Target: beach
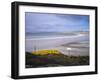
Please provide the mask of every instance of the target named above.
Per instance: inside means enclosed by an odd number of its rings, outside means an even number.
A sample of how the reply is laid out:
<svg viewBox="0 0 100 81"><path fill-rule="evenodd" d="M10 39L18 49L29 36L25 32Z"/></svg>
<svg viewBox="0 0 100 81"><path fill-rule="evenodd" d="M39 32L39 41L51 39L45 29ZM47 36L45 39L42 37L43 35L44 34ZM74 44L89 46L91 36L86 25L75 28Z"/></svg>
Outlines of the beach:
<svg viewBox="0 0 100 81"><path fill-rule="evenodd" d="M26 48L26 52L31 52L40 50L49 49L56 49L60 51L62 53L66 55L77 56L89 56L89 41L88 43L89 39L89 35L87 34L75 34L77 35L67 36L63 36L59 37L61 36L57 37L58 36L52 37L53 36L49 37L45 37L39 36L41 37L37 37L33 38L35 37L29 38L27 37L25 41L25 46L26 44L25 48L26 46L25 50ZM70 49L72 50L67 50L67 48L72 48ZM70 51L70 55L69 52L69 51Z"/></svg>

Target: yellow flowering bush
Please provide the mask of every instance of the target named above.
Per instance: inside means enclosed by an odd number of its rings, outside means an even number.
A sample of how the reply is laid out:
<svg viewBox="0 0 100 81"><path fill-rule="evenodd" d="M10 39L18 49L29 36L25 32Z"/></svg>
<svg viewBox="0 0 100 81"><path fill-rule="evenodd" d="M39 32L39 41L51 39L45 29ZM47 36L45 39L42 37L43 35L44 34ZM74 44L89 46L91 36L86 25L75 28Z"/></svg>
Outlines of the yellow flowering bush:
<svg viewBox="0 0 100 81"><path fill-rule="evenodd" d="M34 54L38 55L42 55L55 54L59 54L60 53L57 49L53 49L51 50L41 50L33 52L31 53Z"/></svg>

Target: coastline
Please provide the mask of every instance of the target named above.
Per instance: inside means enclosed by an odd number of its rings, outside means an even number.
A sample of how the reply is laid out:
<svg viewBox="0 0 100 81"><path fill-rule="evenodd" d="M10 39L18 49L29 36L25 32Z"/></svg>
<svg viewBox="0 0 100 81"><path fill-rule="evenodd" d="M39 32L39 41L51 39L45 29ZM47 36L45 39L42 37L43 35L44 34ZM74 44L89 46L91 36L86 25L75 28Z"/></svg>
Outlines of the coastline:
<svg viewBox="0 0 100 81"><path fill-rule="evenodd" d="M78 35L66 36L40 36L29 38L26 37L25 41L26 40L37 40L42 39L40 40L44 39L42 40L47 39L56 39L67 38L71 38L80 37L89 36L86 34L76 34Z"/></svg>
<svg viewBox="0 0 100 81"><path fill-rule="evenodd" d="M68 55L66 48L69 47L73 48L74 49L70 51L75 51L76 52L77 51L79 51L79 55L78 52L76 53L78 54L74 55L74 53L72 52L71 55L78 56L77 55L83 56L87 56L85 55L90 56L89 55L87 51L89 51L89 46L88 48L89 43L85 44L86 43L83 44L82 42L82 46L80 42L82 41L86 41L84 40L88 39L89 35L87 34L78 34L77 36L73 36L67 37L68 36L60 37L52 37L42 38L38 38L26 39L25 41L26 49L25 47L27 53L28 52L33 52L34 51L34 47L35 47L37 51L38 50L53 49L58 49L58 50L66 55ZM74 43L74 47L69 45L73 45L72 44ZM86 51L86 54L84 54L83 50L84 51ZM76 48L75 46L76 44Z"/></svg>

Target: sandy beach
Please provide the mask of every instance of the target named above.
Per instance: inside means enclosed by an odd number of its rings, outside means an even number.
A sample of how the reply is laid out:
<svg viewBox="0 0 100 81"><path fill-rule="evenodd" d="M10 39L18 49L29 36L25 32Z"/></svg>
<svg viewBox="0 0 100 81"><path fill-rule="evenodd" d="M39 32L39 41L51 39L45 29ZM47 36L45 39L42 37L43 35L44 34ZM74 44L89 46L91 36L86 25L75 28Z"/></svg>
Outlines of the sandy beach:
<svg viewBox="0 0 100 81"><path fill-rule="evenodd" d="M86 41L87 40L89 36L86 34L78 34L74 36L70 36L56 37L49 37L41 38L43 37L39 38L30 38L32 39L28 38L26 39L25 42L26 48L25 48L27 52L32 52L36 50L51 49L57 49L61 52L66 55L69 55L68 51L69 50L65 49L69 47L73 49L71 50L70 51L70 55L77 56L88 56L89 52L89 44L87 43L81 43L82 41Z"/></svg>

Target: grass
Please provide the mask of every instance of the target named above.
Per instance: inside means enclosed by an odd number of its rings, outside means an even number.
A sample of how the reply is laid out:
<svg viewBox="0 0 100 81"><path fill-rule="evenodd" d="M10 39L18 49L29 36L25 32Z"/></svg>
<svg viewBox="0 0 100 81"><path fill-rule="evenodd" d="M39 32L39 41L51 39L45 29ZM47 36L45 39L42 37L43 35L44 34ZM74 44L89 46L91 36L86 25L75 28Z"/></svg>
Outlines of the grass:
<svg viewBox="0 0 100 81"><path fill-rule="evenodd" d="M26 52L26 68L30 68L41 67L47 67L62 66L72 66L85 65L89 65L89 56L68 56L61 53L57 50L42 50L38 51L30 53Z"/></svg>

